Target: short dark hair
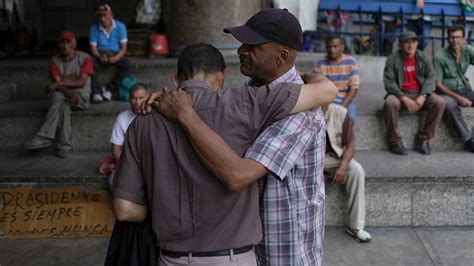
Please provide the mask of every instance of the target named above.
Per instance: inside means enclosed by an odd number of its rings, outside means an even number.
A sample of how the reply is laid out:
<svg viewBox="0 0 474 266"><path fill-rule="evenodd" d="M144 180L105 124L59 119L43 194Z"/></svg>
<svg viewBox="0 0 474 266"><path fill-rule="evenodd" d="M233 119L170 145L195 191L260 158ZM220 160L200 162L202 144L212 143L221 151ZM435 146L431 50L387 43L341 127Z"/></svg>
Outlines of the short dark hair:
<svg viewBox="0 0 474 266"><path fill-rule="evenodd" d="M336 35L331 35L327 37L326 36L325 43L326 47L332 40L339 39L342 44L345 45L344 39L340 36Z"/></svg>
<svg viewBox="0 0 474 266"><path fill-rule="evenodd" d="M200 72L204 72L204 74L210 74L225 70L225 62L223 56L218 49L211 45L203 43L191 45L183 49L178 59L178 67L177 74L179 80L185 80L191 78Z"/></svg>
<svg viewBox="0 0 474 266"><path fill-rule="evenodd" d="M463 25L459 24L454 24L456 25L453 25L449 27L448 27L447 31L448 37L449 37L451 33L458 31L462 31L463 37L465 36L465 29Z"/></svg>
<svg viewBox="0 0 474 266"><path fill-rule="evenodd" d="M135 83L130 89L130 93L134 91L136 91L140 89L143 89L148 92L148 86L146 84L139 82Z"/></svg>

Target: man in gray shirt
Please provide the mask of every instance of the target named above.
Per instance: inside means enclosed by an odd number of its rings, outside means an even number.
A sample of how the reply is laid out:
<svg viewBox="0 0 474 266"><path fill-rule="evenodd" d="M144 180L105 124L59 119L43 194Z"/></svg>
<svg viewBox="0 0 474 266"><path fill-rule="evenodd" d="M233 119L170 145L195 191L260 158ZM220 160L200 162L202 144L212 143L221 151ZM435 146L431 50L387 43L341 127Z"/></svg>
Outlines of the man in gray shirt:
<svg viewBox="0 0 474 266"><path fill-rule="evenodd" d="M61 158L69 157L70 151L72 150L71 137L71 110L86 110L89 106L89 97L91 89L91 76L94 72L91 57L86 53L76 50L76 38L74 33L70 31L64 31L59 34L58 43L61 53L55 56L50 60L49 65L51 81L47 88L49 99L49 107L44 122L33 139L24 143L25 148L30 149L38 149L47 147L52 145L52 141L56 139L57 156Z"/></svg>

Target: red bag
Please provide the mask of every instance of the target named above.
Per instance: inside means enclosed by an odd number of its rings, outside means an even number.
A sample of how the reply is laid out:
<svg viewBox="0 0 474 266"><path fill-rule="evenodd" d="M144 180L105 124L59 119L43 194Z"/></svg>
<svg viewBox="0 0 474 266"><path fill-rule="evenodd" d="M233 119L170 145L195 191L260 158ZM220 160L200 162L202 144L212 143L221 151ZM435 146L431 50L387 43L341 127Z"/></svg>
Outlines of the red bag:
<svg viewBox="0 0 474 266"><path fill-rule="evenodd" d="M150 35L150 44L149 55L152 56L167 56L169 52L168 42L166 36L162 34L158 34L154 33Z"/></svg>

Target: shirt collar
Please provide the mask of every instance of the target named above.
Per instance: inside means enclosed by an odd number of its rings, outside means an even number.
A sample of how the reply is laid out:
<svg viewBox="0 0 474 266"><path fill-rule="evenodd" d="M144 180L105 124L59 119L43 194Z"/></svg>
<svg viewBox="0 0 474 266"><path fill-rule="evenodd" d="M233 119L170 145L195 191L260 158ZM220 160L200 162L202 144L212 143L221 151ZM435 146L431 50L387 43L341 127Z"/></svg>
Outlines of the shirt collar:
<svg viewBox="0 0 474 266"><path fill-rule="evenodd" d="M296 67L294 66L281 76L269 84L272 85L273 85L284 82L290 83L294 83L303 84L303 82L300 76L296 70Z"/></svg>
<svg viewBox="0 0 474 266"><path fill-rule="evenodd" d="M297 71L295 66L294 66L291 68L285 73L279 77L269 84L269 85L273 85L284 82L291 83L303 84L304 83ZM246 85L251 86L255 86L255 81L254 83L253 79L249 79L246 83Z"/></svg>
<svg viewBox="0 0 474 266"><path fill-rule="evenodd" d="M97 23L99 24L99 28L108 39L110 35L110 34L116 27L115 19L112 19L112 25L110 30L108 33L106 30L102 25L101 23Z"/></svg>
<svg viewBox="0 0 474 266"><path fill-rule="evenodd" d="M454 49L450 46L448 46L449 54L451 54L455 59L455 53ZM465 49L465 48L467 44L463 44L465 45L461 46L461 55L464 53Z"/></svg>
<svg viewBox="0 0 474 266"><path fill-rule="evenodd" d="M187 80L183 81L179 87L181 89L185 89L190 87L202 89L211 90L207 84L206 83L199 80L193 79L189 79L191 80Z"/></svg>

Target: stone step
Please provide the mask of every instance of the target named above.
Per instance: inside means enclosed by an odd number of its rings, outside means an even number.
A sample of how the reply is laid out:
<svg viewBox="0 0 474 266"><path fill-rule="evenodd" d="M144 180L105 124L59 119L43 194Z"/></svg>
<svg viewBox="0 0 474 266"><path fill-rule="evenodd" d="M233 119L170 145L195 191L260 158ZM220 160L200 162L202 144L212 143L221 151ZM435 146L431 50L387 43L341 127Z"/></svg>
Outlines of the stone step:
<svg viewBox="0 0 474 266"><path fill-rule="evenodd" d="M364 167L366 174L365 196L366 202L366 225L371 226L472 226L474 222L474 211L472 204L474 197L474 154L464 152L436 152L429 156L422 155L410 149L408 156L401 156L382 151L358 151L355 157ZM326 220L328 225L342 225L346 222L345 205L347 197L342 186L334 187L328 184L326 188Z"/></svg>
<svg viewBox="0 0 474 266"><path fill-rule="evenodd" d="M358 115L355 126L356 138L356 148L359 150L384 150L388 149L388 142L382 109L384 101L380 101L380 109L370 113L366 112ZM399 123L399 131L402 137L402 141L408 149L415 149L416 143L416 134L424 125L426 113L414 114L406 112L401 113ZM442 120L436 130L434 138L430 140L430 144L433 151L464 150L463 145L454 129L448 126L445 120ZM463 116L468 126L470 125L474 126L474 108L463 108Z"/></svg>
<svg viewBox="0 0 474 266"><path fill-rule="evenodd" d="M471 205L474 200L474 172L473 155L465 152L436 152L429 156L425 156L412 151L406 156L400 156L381 151L361 151L356 154L356 159L364 166L366 173L366 189L367 226L474 226L474 210ZM74 152L69 159L58 159L51 153L46 151L24 152L0 152L0 187L21 186L31 186L39 188L60 187L82 187L92 189L106 188L106 177L98 174L98 161L108 152ZM334 187L328 184L326 188L326 225L344 225L347 219L345 211L346 196L342 186Z"/></svg>
<svg viewBox="0 0 474 266"><path fill-rule="evenodd" d="M48 58L20 58L0 61L0 100L4 102L8 100L43 100L47 99L46 91L45 87L48 82ZM164 86L173 87L170 77L176 72L176 68L177 58L142 59L138 58L130 58L131 66L130 74L136 76L138 80L147 84L154 89ZM370 56L355 56L358 63L361 84L361 92L368 89L373 93L372 89L377 90L378 94L385 95L383 84L383 73L386 57ZM226 67L227 65L225 84L227 86L240 86L246 78L240 72L240 64L236 52L232 55L225 55ZM307 71L312 71L314 64L323 54L315 53L299 53L296 62L297 68ZM474 68L470 67L466 75L470 81L473 88L474 86Z"/></svg>
<svg viewBox="0 0 474 266"><path fill-rule="evenodd" d="M128 102L120 102L114 101L91 106L87 111L83 111L73 112L72 119L72 144L74 150L110 150L110 144L109 140L114 121L119 112L129 107ZM23 149L23 142L32 138L40 128L47 110L48 105L47 101L22 101L0 104L0 142L2 146L1 151L18 151Z"/></svg>
<svg viewBox="0 0 474 266"><path fill-rule="evenodd" d="M110 149L109 137L116 115L121 111L129 107L128 103L115 101L99 104L92 104L89 110L85 111L73 112L72 119L72 138L73 148L78 151L103 150ZM47 110L47 101L15 101L0 105L0 151L13 151L22 149L23 142L33 137L41 125ZM357 100L359 107L359 112L356 124L356 146L358 150L387 150L387 141L382 112L383 103L382 96L377 100L376 96L371 95L367 92L361 91L361 98ZM414 148L416 131L423 125L425 114L412 114L404 111L400 118L400 131L405 145L409 148ZM456 133L443 122L438 128L431 144L434 151L453 150L463 150L462 145L457 138ZM468 125L474 125L474 108L464 108L463 113Z"/></svg>
<svg viewBox="0 0 474 266"><path fill-rule="evenodd" d="M47 98L44 87L47 82L47 58L4 60L0 62L0 76L0 102L15 100L0 105L0 151L17 150L21 147L23 142L33 136L41 124L47 107ZM382 114L384 91L382 76L386 57L357 56L360 71L361 87L355 100L358 106L358 120L356 124L357 150L379 150L388 148ZM76 150L104 150L109 149L109 143L110 131L116 114L127 107L126 103L113 102L93 106L86 112L73 112L73 145ZM132 61L132 74L137 76L140 81L150 84L152 88L159 88L164 85L171 87L170 76L175 72L176 58L155 59L133 59ZM414 148L414 135L423 123L423 115L403 113L400 120L400 131L404 142L407 147ZM431 143L434 150L461 150L462 146L452 129L447 128L443 122L438 129L435 137ZM235 56L226 56L227 68L225 86L239 86L246 80L239 72L239 59ZM322 54L306 53L300 53L297 59L297 68L311 72L314 63ZM472 108L463 108L464 116L469 125L474 125L474 112ZM467 75L474 82L474 70L470 68Z"/></svg>

